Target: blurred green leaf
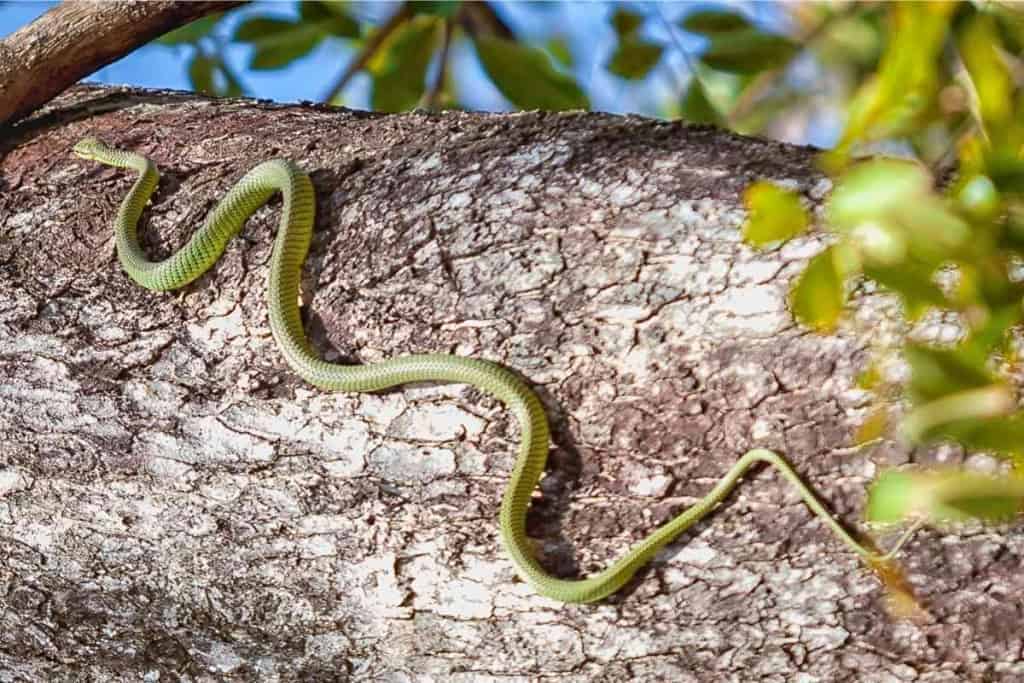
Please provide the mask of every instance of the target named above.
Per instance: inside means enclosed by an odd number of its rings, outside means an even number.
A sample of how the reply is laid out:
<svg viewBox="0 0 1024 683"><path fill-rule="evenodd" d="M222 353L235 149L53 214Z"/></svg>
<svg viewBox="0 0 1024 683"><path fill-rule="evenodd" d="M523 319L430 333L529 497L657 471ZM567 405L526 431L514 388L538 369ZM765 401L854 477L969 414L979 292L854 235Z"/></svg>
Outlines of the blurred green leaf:
<svg viewBox="0 0 1024 683"><path fill-rule="evenodd" d="M863 263L864 275L891 291L899 295L908 318L914 321L932 307L946 307L948 302L941 289L931 280L932 270L918 263L902 261L892 265L885 265L877 263Z"/></svg>
<svg viewBox="0 0 1024 683"><path fill-rule="evenodd" d="M977 94L980 119L989 130L990 136L1002 133L1002 127L1009 121L1012 111L1013 82L1005 61L999 53L999 43L995 17L986 13L976 13L967 20L967 24L960 34L958 44L966 68Z"/></svg>
<svg viewBox="0 0 1024 683"><path fill-rule="evenodd" d="M931 108L937 93L938 81L936 66L947 33L949 16L956 6L950 2L905 3L888 4L890 25L886 46L877 74L864 82L848 105L847 125L841 140L825 158L828 165L834 167L844 164L850 146L856 141L874 140L904 132L922 123L922 118Z"/></svg>
<svg viewBox="0 0 1024 683"><path fill-rule="evenodd" d="M414 108L420 100L426 88L425 82L427 70L437 46L439 20L432 16L426 15L414 19L406 24L389 44L386 66L374 74L373 83L372 108L377 111L398 112Z"/></svg>
<svg viewBox="0 0 1024 683"><path fill-rule="evenodd" d="M572 68L574 65L574 59L569 45L565 38L561 36L557 36L548 41L547 46L547 50L555 59L558 63L567 68Z"/></svg>
<svg viewBox="0 0 1024 683"><path fill-rule="evenodd" d="M282 33L287 33L292 31L298 26L294 21L264 17L251 17L242 22L236 29L233 37L234 41L256 43L256 42L277 36Z"/></svg>
<svg viewBox="0 0 1024 683"><path fill-rule="evenodd" d="M169 46L194 43L211 32L223 15L223 13L216 13L198 19L165 34L156 40L156 43Z"/></svg>
<svg viewBox="0 0 1024 683"><path fill-rule="evenodd" d="M865 508L865 518L869 523L878 524L897 524L907 519L911 514L912 494L915 484L912 473L908 471L892 469L887 469L881 471L869 488L867 502Z"/></svg>
<svg viewBox="0 0 1024 683"><path fill-rule="evenodd" d="M462 4L461 0L423 0L410 3L411 9L417 14L425 14L443 18L451 18L457 14Z"/></svg>
<svg viewBox="0 0 1024 683"><path fill-rule="evenodd" d="M936 349L920 344L908 343L904 349L904 356L912 371L911 381L908 387L913 401L924 402L932 400L960 391L988 386L996 380L985 366L984 359L958 349Z"/></svg>
<svg viewBox="0 0 1024 683"><path fill-rule="evenodd" d="M477 52L484 68L501 93L516 106L523 109L564 110L589 108L589 100L573 79L554 70L547 54L541 50L493 36L478 36L475 40Z"/></svg>
<svg viewBox="0 0 1024 683"><path fill-rule="evenodd" d="M933 431L934 438L939 438L954 441L971 450L985 451L1002 456L1015 456L1024 455L1024 419L1019 413L994 417L953 421L940 426L937 430Z"/></svg>
<svg viewBox="0 0 1024 683"><path fill-rule="evenodd" d="M892 159L879 159L861 163L853 167L841 177L829 198L826 209L828 222L831 226L844 230L849 230L868 220L877 220L878 216L892 209L917 200L931 191L932 183L930 174L919 164Z"/></svg>
<svg viewBox="0 0 1024 683"><path fill-rule="evenodd" d="M825 61L829 63L844 64L851 61L857 65L866 66L874 65L881 54L883 35L870 14L859 13L841 18L832 17L824 19L826 23L823 36L815 45L815 52Z"/></svg>
<svg viewBox="0 0 1024 683"><path fill-rule="evenodd" d="M241 23L235 31L234 40L252 44L255 50L249 67L256 70L267 70L281 67L309 53L325 38L330 35L349 38L359 37L359 26L355 20L319 2L300 3L301 18L297 21L267 17L252 17Z"/></svg>
<svg viewBox="0 0 1024 683"><path fill-rule="evenodd" d="M1004 152L991 155L988 161L989 176L998 190L1009 193L1024 194L1024 160L1008 153Z"/></svg>
<svg viewBox="0 0 1024 683"><path fill-rule="evenodd" d="M619 6L616 10L611 19L612 25L620 39L632 36L637 32L644 22L644 18L638 14L627 10Z"/></svg>
<svg viewBox="0 0 1024 683"><path fill-rule="evenodd" d="M784 36L765 33L756 28L741 30L710 35L710 44L701 56L701 60L711 68L737 73L750 73L777 68L786 65L800 47Z"/></svg>
<svg viewBox="0 0 1024 683"><path fill-rule="evenodd" d="M741 15L727 11L706 10L687 13L680 25L686 30L690 32L704 35L712 38L717 34L748 30L752 28L750 22Z"/></svg>
<svg viewBox="0 0 1024 683"><path fill-rule="evenodd" d="M621 39L607 66L608 70L615 75L628 79L641 79L647 76L653 67L660 61L663 50L662 46L646 42L633 37Z"/></svg>
<svg viewBox="0 0 1024 683"><path fill-rule="evenodd" d="M836 328L846 299L845 286L845 276L840 267L838 255L835 246L830 246L811 259L790 293L790 307L799 322L818 332L831 332Z"/></svg>
<svg viewBox="0 0 1024 683"><path fill-rule="evenodd" d="M706 93L703 82L699 79L693 77L688 87L681 108L680 115L683 120L694 123L706 123L720 126L725 123Z"/></svg>
<svg viewBox="0 0 1024 683"><path fill-rule="evenodd" d="M217 61L206 56L197 51L188 66L188 73L194 91L209 95L214 95L218 94L214 82L214 73L217 63Z"/></svg>
<svg viewBox="0 0 1024 683"><path fill-rule="evenodd" d="M805 232L809 224L809 216L801 203L798 194L767 181L758 181L747 187L743 196L748 215L743 227L743 239L754 247L762 247L768 244L789 239Z"/></svg>
<svg viewBox="0 0 1024 683"><path fill-rule="evenodd" d="M918 470L883 470L869 490L866 512L867 522L889 524L912 520L920 520L932 525L945 525L973 519L990 523L1005 522L1019 514L1024 503L1024 480L1018 476L996 476L954 468L930 471Z"/></svg>

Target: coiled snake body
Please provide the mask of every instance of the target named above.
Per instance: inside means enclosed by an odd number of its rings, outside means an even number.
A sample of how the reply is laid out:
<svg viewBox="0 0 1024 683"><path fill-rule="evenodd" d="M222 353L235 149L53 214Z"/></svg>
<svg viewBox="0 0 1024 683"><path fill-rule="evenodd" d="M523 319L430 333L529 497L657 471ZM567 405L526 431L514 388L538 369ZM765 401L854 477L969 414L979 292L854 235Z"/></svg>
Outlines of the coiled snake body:
<svg viewBox="0 0 1024 683"><path fill-rule="evenodd" d="M514 412L522 432L517 458L503 496L499 517L502 542L520 576L542 594L559 601L584 603L599 600L618 590L666 544L712 511L726 497L746 471L758 461L772 465L797 488L807 505L854 551L868 560L882 560L892 553L882 557L856 542L833 518L785 460L774 452L758 448L745 453L706 496L645 538L605 570L584 580L566 580L549 575L533 557L526 531L526 514L532 492L544 470L549 446L549 429L544 408L531 388L508 369L485 360L440 354L407 355L371 365L342 365L323 361L312 349L303 330L298 305L301 268L310 245L315 213L314 191L308 176L289 160L276 159L259 164L238 181L212 211L184 247L165 260L156 262L148 260L137 239L137 223L160 178L155 164L140 154L112 149L95 138L85 138L74 146L75 155L111 166L136 170L140 175L121 204L114 222L118 259L129 276L146 289L163 290L177 289L199 277L217 261L230 239L240 231L248 217L278 191L283 195L283 207L269 269L268 304L271 331L288 364L306 381L323 389L365 393L417 381L444 381L470 384L496 397Z"/></svg>

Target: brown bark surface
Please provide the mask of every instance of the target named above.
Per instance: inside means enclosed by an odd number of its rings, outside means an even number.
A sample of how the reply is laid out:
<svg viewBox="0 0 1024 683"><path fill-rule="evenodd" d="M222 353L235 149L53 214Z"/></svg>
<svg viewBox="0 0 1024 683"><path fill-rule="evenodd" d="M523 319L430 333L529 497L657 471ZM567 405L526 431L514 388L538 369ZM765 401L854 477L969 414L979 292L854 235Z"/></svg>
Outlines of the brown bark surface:
<svg viewBox="0 0 1024 683"><path fill-rule="evenodd" d="M624 593L596 606L566 606L538 597L516 577L497 540L497 510L519 433L502 406L462 386L416 386L376 395L327 394L302 384L284 364L267 329L264 287L279 201L260 210L214 270L176 295L144 292L125 277L114 258L110 221L131 180L128 174L70 157L72 144L87 133L152 156L164 173L143 228L151 255L170 254L244 170L271 156L291 157L310 172L319 195L317 231L305 278L307 328L317 349L330 359L366 363L410 352L447 351L501 361L536 385L555 425L552 463L528 522L547 567L565 577L598 569L709 487L747 447L783 450L849 526L857 528L866 484L878 466L920 457L888 442L860 451L849 444L871 403L855 385L869 339L893 333L883 298L866 294L853 324L834 338L809 335L793 324L784 304L788 283L822 242L813 235L767 253L753 253L739 242L742 188L762 176L796 187L816 206L830 186L813 168L814 151L681 124L595 114L372 115L331 108L206 99L173 93L74 88L5 143L0 178L0 681L126 680L657 681L1011 681L1022 679L1020 529L919 534L903 554L908 579L930 617L913 624L890 619L878 580L822 526L773 472L759 471L713 516L671 546Z"/></svg>
<svg viewBox="0 0 1024 683"><path fill-rule="evenodd" d="M14 121L33 111L69 86L161 35L203 16L241 4L237 2L103 1L69 0L58 5L28 25L0 41L0 125Z"/></svg>

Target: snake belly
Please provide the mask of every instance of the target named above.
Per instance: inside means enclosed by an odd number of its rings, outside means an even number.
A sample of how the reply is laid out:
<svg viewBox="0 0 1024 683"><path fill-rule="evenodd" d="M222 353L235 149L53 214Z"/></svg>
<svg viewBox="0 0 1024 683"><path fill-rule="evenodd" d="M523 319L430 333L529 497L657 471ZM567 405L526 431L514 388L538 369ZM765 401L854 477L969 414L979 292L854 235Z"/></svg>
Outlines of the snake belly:
<svg viewBox="0 0 1024 683"><path fill-rule="evenodd" d="M501 540L520 577L532 585L540 594L559 601L574 603L595 602L618 590L665 545L713 510L728 494L747 470L758 461L772 464L799 490L806 503L855 552L870 559L879 557L861 546L836 522L785 460L772 451L756 448L743 455L704 498L646 537L604 570L586 579L570 580L550 576L534 558L526 532L526 515L531 495L545 468L551 436L544 407L532 388L507 368L486 360L443 354L414 354L366 365L343 365L324 361L313 350L303 330L298 304L301 268L309 249L315 218L315 193L308 175L288 159L264 161L245 174L226 194L184 246L164 261L150 261L138 242L137 225L146 204L158 185L159 173L154 163L141 154L114 149L92 136L77 143L73 150L77 156L139 173L119 208L114 221L117 257L128 276L147 289L163 291L179 288L198 278L218 260L230 239L240 232L247 218L279 191L284 200L270 263L267 292L270 326L275 339L289 366L308 383L329 391L373 392L413 382L438 381L470 384L502 401L515 415L522 431L517 457L502 499L499 518Z"/></svg>

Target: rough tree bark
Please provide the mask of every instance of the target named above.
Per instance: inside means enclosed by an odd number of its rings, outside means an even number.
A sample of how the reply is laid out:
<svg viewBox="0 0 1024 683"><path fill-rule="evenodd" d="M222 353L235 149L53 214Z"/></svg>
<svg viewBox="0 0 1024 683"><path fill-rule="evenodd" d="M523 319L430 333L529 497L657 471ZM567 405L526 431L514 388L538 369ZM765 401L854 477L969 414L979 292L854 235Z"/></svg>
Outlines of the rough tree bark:
<svg viewBox="0 0 1024 683"><path fill-rule="evenodd" d="M208 14L225 10L242 3L236 2L105 1L101 2L69 0L47 12L35 21L0 41L0 125L25 116L74 83L167 32Z"/></svg>
<svg viewBox="0 0 1024 683"><path fill-rule="evenodd" d="M131 178L69 155L71 144L88 133L153 156L165 174L144 230L153 255L170 253L244 169L275 154L295 159L311 172L319 193L317 234L306 272L306 315L314 343L328 358L368 362L408 352L449 351L497 360L523 373L541 391L555 426L553 462L529 521L547 565L562 576L594 570L700 494L749 446L783 450L849 524L856 527L865 485L878 465L916 457L887 442L867 451L850 448L851 433L869 407L854 381L869 337L884 330L885 299L868 297L856 324L835 338L812 336L795 327L785 309L786 284L821 243L815 235L761 255L739 244L740 192L753 178L766 177L797 187L816 205L830 186L813 168L813 150L673 123L591 114L465 114L381 116L320 107L209 100L182 94L76 88L19 128L0 166L0 681L108 680L801 681L989 681L1022 679L1020 536L1013 530L918 535L904 554L908 577L931 619L897 624L887 616L879 583L769 471L757 472L715 515L668 549L624 593L596 606L562 606L519 584L497 541L497 509L518 436L513 419L497 404L461 386L417 386L375 396L325 394L302 384L285 366L268 332L263 292L277 207L263 208L213 271L178 295L143 292L119 272L109 222Z"/></svg>

